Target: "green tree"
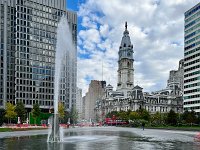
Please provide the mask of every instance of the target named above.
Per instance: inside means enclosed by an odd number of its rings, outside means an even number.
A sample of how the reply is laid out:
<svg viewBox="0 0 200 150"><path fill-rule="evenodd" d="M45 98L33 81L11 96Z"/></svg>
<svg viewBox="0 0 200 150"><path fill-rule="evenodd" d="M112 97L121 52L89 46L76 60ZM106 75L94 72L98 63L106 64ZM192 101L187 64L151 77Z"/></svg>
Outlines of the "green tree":
<svg viewBox="0 0 200 150"><path fill-rule="evenodd" d="M200 114L198 114L197 117L197 122L195 123L200 124Z"/></svg>
<svg viewBox="0 0 200 150"><path fill-rule="evenodd" d="M113 112L109 112L106 116L106 118L112 118L113 116L113 115L117 117L119 117L119 112L115 111L111 111Z"/></svg>
<svg viewBox="0 0 200 150"><path fill-rule="evenodd" d="M128 121L129 119L129 117L128 113L124 111L120 111L119 114L119 118L125 121Z"/></svg>
<svg viewBox="0 0 200 150"><path fill-rule="evenodd" d="M195 123L199 120L198 119L196 116L194 111L192 111L190 112L186 110L182 115L182 120L186 123L191 123L189 124Z"/></svg>
<svg viewBox="0 0 200 150"><path fill-rule="evenodd" d="M33 119L34 118L35 123L36 125L36 120L40 115L41 111L39 107L39 104L37 103L33 105L32 114Z"/></svg>
<svg viewBox="0 0 200 150"><path fill-rule="evenodd" d="M6 105L6 112L5 116L8 120L8 123L11 123L11 119L15 118L17 115L17 113L15 111L15 106L12 104L8 102Z"/></svg>
<svg viewBox="0 0 200 150"><path fill-rule="evenodd" d="M70 118L70 112L67 111L63 112L65 113L64 118L62 121L62 123L68 123L68 119Z"/></svg>
<svg viewBox="0 0 200 150"><path fill-rule="evenodd" d="M97 123L98 122L100 121L100 116L96 113L95 118Z"/></svg>
<svg viewBox="0 0 200 150"><path fill-rule="evenodd" d="M149 112L145 109L139 109L138 111L137 109L138 115L139 113L140 119L142 119L148 121L150 120L150 116Z"/></svg>
<svg viewBox="0 0 200 150"><path fill-rule="evenodd" d="M157 112L155 114L151 115L151 123L154 125L160 125L162 120L161 121L162 117L161 119L161 113Z"/></svg>
<svg viewBox="0 0 200 150"><path fill-rule="evenodd" d="M167 123L171 125L176 125L178 120L178 117L176 113L171 109L167 116Z"/></svg>
<svg viewBox="0 0 200 150"><path fill-rule="evenodd" d="M18 102L16 105L15 112L16 112L18 117L20 117L21 121L22 124L24 120L25 122L26 116L26 112L24 104L22 102Z"/></svg>
<svg viewBox="0 0 200 150"><path fill-rule="evenodd" d="M184 110L184 112L181 116L181 118L185 124L186 122L186 118L187 120L189 113L187 109L185 112Z"/></svg>
<svg viewBox="0 0 200 150"><path fill-rule="evenodd" d="M139 112L132 111L134 112L130 112L129 117L131 120L138 120L140 117L138 113Z"/></svg>
<svg viewBox="0 0 200 150"><path fill-rule="evenodd" d="M63 103L59 102L58 105L58 114L60 119L63 120L65 115L65 109Z"/></svg>
<svg viewBox="0 0 200 150"><path fill-rule="evenodd" d="M75 107L73 106L71 109L70 113L70 117L72 124L75 124L77 121L78 117L78 113Z"/></svg>
<svg viewBox="0 0 200 150"><path fill-rule="evenodd" d="M192 110L189 115L188 119L187 120L188 123L192 124L197 122L197 118L194 111Z"/></svg>
<svg viewBox="0 0 200 150"><path fill-rule="evenodd" d="M4 109L0 109L0 126L3 124L5 116L5 110Z"/></svg>
<svg viewBox="0 0 200 150"><path fill-rule="evenodd" d="M161 122L164 126L165 124L166 126L167 122L168 113L162 113L161 116Z"/></svg>

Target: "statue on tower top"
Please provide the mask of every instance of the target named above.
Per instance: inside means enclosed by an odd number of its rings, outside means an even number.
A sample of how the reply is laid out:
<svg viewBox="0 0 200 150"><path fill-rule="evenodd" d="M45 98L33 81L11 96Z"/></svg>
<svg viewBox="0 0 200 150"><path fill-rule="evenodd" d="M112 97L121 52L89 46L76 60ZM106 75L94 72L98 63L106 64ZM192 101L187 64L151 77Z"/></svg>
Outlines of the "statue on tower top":
<svg viewBox="0 0 200 150"><path fill-rule="evenodd" d="M129 33L127 29L128 25L127 24L127 20L125 23L125 28L124 35L128 35Z"/></svg>

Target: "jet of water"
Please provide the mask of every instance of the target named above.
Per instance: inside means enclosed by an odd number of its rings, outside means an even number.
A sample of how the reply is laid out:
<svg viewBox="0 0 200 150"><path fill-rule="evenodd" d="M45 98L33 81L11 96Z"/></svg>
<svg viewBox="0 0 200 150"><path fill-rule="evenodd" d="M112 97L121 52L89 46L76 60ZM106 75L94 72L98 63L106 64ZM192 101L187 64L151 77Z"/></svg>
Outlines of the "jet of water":
<svg viewBox="0 0 200 150"><path fill-rule="evenodd" d="M52 129L49 136L48 137L48 142L58 142L63 140L59 138L63 137L62 136L60 137L59 123L58 116L58 106L60 90L61 81L63 69L64 68L65 68L67 64L70 70L73 69L73 65L72 64L74 63L76 55L76 49L73 43L72 37L72 33L71 33L67 18L66 16L62 16L58 25L57 32L56 54L55 57L55 65L54 84L54 117L52 123ZM72 70L71 73L67 78L70 78L72 77ZM70 83L71 81L71 79L70 79Z"/></svg>

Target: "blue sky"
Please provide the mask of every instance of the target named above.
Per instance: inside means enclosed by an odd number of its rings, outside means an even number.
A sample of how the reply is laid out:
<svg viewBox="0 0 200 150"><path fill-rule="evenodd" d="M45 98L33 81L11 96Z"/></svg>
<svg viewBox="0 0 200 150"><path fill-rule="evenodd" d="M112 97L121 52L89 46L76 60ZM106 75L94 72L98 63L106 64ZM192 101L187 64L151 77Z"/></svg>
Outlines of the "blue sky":
<svg viewBox="0 0 200 150"><path fill-rule="evenodd" d="M78 15L78 48L77 46L78 54L78 87L83 89L83 96L88 88L91 79L102 80L102 72L103 74L103 79L107 81L107 84L111 84L115 88L117 84L118 52L124 29L124 24L127 20L129 33L134 49L134 82L145 89L143 90L150 92L166 88L169 71L178 69L178 61L183 58L184 34L184 12L192 7L200 1L198 0L138 0L78 0L67 0L67 8L76 11Z"/></svg>
<svg viewBox="0 0 200 150"><path fill-rule="evenodd" d="M78 1L80 0L67 0L67 8L75 11L78 11Z"/></svg>

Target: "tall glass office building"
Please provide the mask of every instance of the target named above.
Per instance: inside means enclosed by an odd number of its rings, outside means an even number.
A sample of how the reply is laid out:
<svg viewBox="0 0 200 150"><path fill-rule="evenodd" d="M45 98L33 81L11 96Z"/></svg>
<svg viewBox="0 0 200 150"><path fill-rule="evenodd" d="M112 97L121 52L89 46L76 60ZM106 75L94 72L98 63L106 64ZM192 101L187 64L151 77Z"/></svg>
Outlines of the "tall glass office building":
<svg viewBox="0 0 200 150"><path fill-rule="evenodd" d="M57 40L56 36L57 26L60 19L63 14L67 16L72 34L74 44L77 45L77 14L74 12L66 10L66 0L1 0L0 3L0 55L1 59L0 66L0 106L5 107L6 101L15 104L20 101L22 101L27 109L32 108L33 104L39 103L40 107L47 111L53 107L54 93L54 76L56 41ZM76 95L76 79L77 73L76 64L76 60L72 62L66 62L64 77L66 79L61 83L66 86L61 86L61 93L60 98L68 110L75 103ZM67 79L67 73L71 71L74 75L72 79ZM67 67L68 63L73 63L72 68Z"/></svg>
<svg viewBox="0 0 200 150"><path fill-rule="evenodd" d="M200 112L200 3L197 4L197 5L185 12L185 33L184 38L185 42L184 51L184 110L189 110L187 111L193 110L198 113Z"/></svg>

